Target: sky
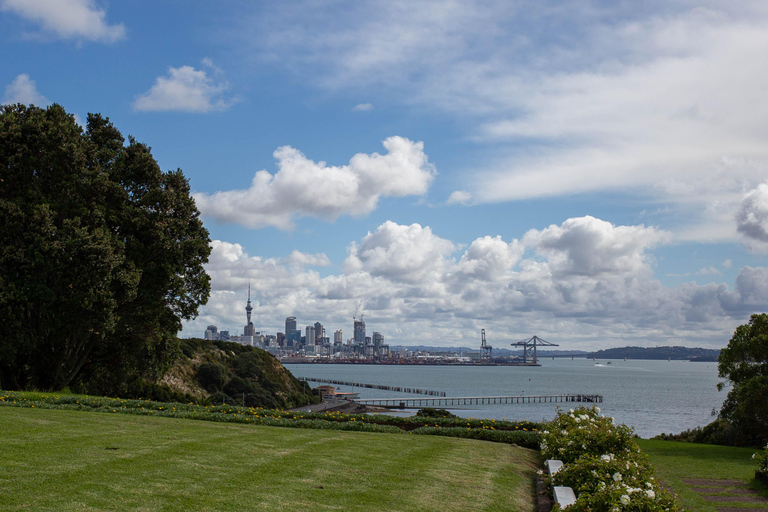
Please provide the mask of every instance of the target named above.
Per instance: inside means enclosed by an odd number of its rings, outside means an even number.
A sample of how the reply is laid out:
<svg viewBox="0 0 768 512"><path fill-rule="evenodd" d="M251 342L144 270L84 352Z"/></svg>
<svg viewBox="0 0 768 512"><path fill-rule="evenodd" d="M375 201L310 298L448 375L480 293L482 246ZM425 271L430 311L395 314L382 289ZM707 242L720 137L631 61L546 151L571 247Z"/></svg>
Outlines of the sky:
<svg viewBox="0 0 768 512"><path fill-rule="evenodd" d="M763 1L427 1L189 1L0 0L0 103L62 104L81 124L90 111L108 117L121 132L149 145L162 170L183 169L211 238L211 297L196 319L185 322L181 337L202 336L207 324L242 334L249 282L256 330L267 333L283 331L286 316L296 316L299 326L322 322L329 336L337 329L352 338L352 316L362 312L369 331L380 331L390 345L480 346L480 329L485 328L489 344L500 348L535 334L568 350L588 350L625 345L722 347L750 314L768 310L768 19L768 4Z"/></svg>

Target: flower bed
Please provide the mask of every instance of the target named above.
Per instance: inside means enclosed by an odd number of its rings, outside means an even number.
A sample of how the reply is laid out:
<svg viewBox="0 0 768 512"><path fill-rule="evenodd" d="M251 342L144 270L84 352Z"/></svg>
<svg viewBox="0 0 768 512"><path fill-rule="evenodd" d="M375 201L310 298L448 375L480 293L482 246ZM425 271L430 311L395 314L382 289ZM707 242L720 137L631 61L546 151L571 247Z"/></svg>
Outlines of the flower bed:
<svg viewBox="0 0 768 512"><path fill-rule="evenodd" d="M616 425L613 420L602 415L597 407L588 408L580 407L559 413L542 434L541 449L545 458L558 459L564 462L563 468L550 478L553 485L571 487L577 494L577 502L565 508L570 512L680 512L681 508L672 494L660 488L653 478L653 469L632 439L633 430L625 425Z"/></svg>

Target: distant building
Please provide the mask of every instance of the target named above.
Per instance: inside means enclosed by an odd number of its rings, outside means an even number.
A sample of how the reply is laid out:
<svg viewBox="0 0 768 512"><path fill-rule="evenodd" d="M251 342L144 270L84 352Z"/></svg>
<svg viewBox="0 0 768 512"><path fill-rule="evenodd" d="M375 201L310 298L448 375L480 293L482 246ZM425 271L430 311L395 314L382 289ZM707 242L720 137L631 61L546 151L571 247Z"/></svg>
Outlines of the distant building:
<svg viewBox="0 0 768 512"><path fill-rule="evenodd" d="M381 333L374 331L372 337L372 342L374 347L377 352L381 346L384 344L384 337Z"/></svg>
<svg viewBox="0 0 768 512"><path fill-rule="evenodd" d="M301 338L301 332L297 328L297 324L296 317L292 316L286 318L285 323L285 330L286 346L291 347L296 347L300 344Z"/></svg>
<svg viewBox="0 0 768 512"><path fill-rule="evenodd" d="M305 331L305 345L315 345L316 338L315 331L315 327L313 326L306 326Z"/></svg>
<svg viewBox="0 0 768 512"><path fill-rule="evenodd" d="M326 336L325 335L324 329L323 325L319 322L314 323L315 340L315 344L322 344L321 339Z"/></svg>
<svg viewBox="0 0 768 512"><path fill-rule="evenodd" d="M343 337L342 330L338 330L334 332L334 345L343 343Z"/></svg>
<svg viewBox="0 0 768 512"><path fill-rule="evenodd" d="M363 320L362 315L360 320L354 320L354 340L356 345L364 345L366 336L365 323Z"/></svg>
<svg viewBox="0 0 768 512"><path fill-rule="evenodd" d="M217 330L217 326L215 325L209 325L206 330L204 336L205 340L218 340L219 338L219 334Z"/></svg>

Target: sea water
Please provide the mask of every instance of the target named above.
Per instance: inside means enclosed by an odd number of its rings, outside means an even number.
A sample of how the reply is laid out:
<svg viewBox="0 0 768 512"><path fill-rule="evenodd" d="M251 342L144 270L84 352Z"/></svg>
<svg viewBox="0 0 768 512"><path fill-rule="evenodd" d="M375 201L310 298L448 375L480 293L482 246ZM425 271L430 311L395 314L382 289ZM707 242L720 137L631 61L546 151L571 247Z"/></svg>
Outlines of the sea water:
<svg viewBox="0 0 768 512"><path fill-rule="evenodd" d="M676 433L709 423L713 420L713 411L719 411L727 391L717 392L717 363L709 362L631 360L595 361L588 359L552 358L539 360L540 367L500 366L457 366L310 364L289 364L285 365L295 376L442 391L449 397L462 397L579 394L597 394L603 396L603 403L598 404L604 414L614 417L617 422L632 426L640 437L647 438L662 433ZM522 403L518 404L496 404L449 407L452 412L463 417L538 421L553 419L558 407L565 410L580 404L568 403ZM341 390L358 392L361 398L415 398L421 395L354 387L341 386Z"/></svg>

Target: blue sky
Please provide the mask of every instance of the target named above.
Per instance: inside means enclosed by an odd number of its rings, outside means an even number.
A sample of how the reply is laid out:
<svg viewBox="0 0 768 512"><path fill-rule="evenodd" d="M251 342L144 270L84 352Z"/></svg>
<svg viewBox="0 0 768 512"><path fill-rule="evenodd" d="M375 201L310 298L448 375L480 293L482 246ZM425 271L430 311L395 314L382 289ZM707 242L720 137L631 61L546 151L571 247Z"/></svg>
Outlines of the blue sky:
<svg viewBox="0 0 768 512"><path fill-rule="evenodd" d="M361 305L368 325L392 344L477 345L481 327L496 346L536 334L573 350L622 345L725 346L735 326L768 307L768 144L768 67L768 7L764 2L666 1L633 2L473 1L105 2L94 0L0 0L0 102L45 105L56 101L82 121L90 111L108 116L123 133L150 145L162 169L184 169L213 241L211 298L196 320L186 323L182 336L201 335L207 324L242 333L246 289L251 281L256 328L271 334L282 329L285 316L297 316L300 326L320 322L351 337L351 317Z"/></svg>

